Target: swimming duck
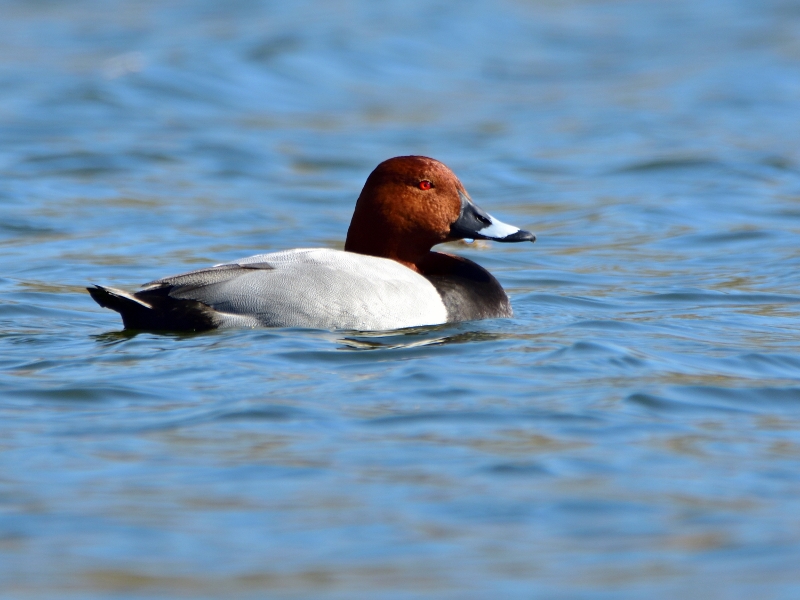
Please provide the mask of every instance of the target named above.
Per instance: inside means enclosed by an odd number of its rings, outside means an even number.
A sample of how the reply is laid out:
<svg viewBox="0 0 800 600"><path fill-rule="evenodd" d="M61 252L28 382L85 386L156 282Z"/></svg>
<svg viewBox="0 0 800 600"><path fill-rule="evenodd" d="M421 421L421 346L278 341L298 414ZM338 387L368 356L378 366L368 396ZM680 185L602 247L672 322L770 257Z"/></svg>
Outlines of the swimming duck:
<svg viewBox="0 0 800 600"><path fill-rule="evenodd" d="M461 321L512 316L510 301L498 281L486 270L469 259L430 250L435 244L462 239L480 239L507 242L535 241L534 234L499 221L474 204L456 175L440 161L422 156L402 156L383 161L370 174L357 201L347 235L344 251L322 248L300 248L258 255L153 281L134 293L97 285L87 289L98 305L120 312L126 329L198 331L234 327L298 327L337 330L377 331Z"/></svg>

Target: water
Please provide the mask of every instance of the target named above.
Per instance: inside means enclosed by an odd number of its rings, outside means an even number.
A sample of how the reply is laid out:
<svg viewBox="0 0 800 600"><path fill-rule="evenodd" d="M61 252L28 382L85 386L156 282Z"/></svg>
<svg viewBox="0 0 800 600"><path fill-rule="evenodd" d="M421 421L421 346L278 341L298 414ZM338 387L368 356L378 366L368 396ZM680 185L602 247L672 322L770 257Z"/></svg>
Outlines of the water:
<svg viewBox="0 0 800 600"><path fill-rule="evenodd" d="M0 521L0 596L7 598L703 598L796 598L800 596L800 191L800 5L790 0L367 2L41 2L3 1L0 23ZM83 287L96 282L131 289L154 278L261 252L301 246L341 247L356 197L369 171L384 158L411 153L430 154L451 166L483 209L538 234L536 245L464 244L449 247L495 272L512 297L516 318L375 334L287 330L225 331L194 335L123 334L118 316L93 304Z"/></svg>

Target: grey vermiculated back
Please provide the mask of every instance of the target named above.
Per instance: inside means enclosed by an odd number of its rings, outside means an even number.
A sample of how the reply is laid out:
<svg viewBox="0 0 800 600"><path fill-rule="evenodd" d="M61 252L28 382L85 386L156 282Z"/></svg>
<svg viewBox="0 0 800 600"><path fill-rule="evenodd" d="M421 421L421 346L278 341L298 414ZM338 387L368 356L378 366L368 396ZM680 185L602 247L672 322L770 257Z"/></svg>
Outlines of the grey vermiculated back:
<svg viewBox="0 0 800 600"><path fill-rule="evenodd" d="M165 285L179 287L185 291L189 289L227 281L234 279L242 274L242 270L260 268L255 264L244 267L237 264L222 264L211 267L191 271L183 274L162 278L151 282L143 286L144 289L163 287ZM268 265L263 265L262 268L270 269L272 267Z"/></svg>
<svg viewBox="0 0 800 600"><path fill-rule="evenodd" d="M209 306L216 312L220 327L236 327L249 324L271 327L303 327L333 329L381 330L447 322L447 312L438 293L428 280L393 260L327 249L296 249L248 257L230 263L158 280L147 285L137 296L143 298L152 293L162 293L166 287L170 298L198 301Z"/></svg>

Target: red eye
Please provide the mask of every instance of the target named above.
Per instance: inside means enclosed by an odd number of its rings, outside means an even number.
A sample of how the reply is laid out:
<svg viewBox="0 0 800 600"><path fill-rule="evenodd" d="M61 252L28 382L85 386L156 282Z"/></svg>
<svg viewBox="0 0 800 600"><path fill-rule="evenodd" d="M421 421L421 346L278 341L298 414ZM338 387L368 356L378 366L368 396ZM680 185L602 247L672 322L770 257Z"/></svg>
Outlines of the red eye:
<svg viewBox="0 0 800 600"><path fill-rule="evenodd" d="M421 180L418 185L419 189L424 190L428 190L432 188L433 186L432 182L428 180Z"/></svg>

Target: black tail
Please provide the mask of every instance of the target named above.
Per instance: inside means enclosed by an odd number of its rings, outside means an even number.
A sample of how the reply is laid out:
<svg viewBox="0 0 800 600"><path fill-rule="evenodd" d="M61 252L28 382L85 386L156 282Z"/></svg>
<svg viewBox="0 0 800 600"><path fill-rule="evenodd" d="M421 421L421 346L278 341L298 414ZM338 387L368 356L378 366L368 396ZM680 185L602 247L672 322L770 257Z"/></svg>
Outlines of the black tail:
<svg viewBox="0 0 800 600"><path fill-rule="evenodd" d="M95 285L87 289L94 300L102 307L111 309L121 314L125 329L148 330L196 331L212 329L217 326L212 309L206 305L194 300L172 298L168 294L170 288L162 288L138 294L133 294L122 290Z"/></svg>

